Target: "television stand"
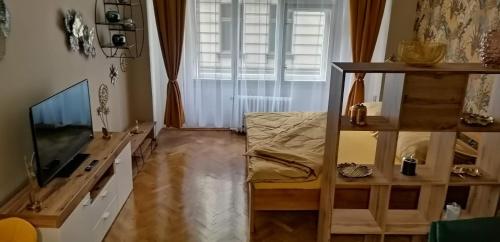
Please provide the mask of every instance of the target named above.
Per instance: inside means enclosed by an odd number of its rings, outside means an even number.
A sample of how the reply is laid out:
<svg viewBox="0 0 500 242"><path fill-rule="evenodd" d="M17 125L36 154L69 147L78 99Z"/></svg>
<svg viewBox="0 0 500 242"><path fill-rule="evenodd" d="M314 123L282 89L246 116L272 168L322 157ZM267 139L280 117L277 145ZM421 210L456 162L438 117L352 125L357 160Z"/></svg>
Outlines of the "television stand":
<svg viewBox="0 0 500 242"><path fill-rule="evenodd" d="M91 155L87 154L79 153L64 167L54 176L59 177L67 178L70 177L73 172Z"/></svg>
<svg viewBox="0 0 500 242"><path fill-rule="evenodd" d="M31 203L30 196L34 190L29 184L6 201L0 207L0 218L17 217L25 219L37 228L39 241L50 242L101 242L127 200L133 188L131 146L129 132L112 133L111 139L94 138L81 153L91 154L68 178L55 178L45 186L35 191L43 208L38 212L29 210L26 206ZM91 171L84 171L85 167L89 165L93 160L99 160ZM102 133L96 133L95 137L99 137Z"/></svg>

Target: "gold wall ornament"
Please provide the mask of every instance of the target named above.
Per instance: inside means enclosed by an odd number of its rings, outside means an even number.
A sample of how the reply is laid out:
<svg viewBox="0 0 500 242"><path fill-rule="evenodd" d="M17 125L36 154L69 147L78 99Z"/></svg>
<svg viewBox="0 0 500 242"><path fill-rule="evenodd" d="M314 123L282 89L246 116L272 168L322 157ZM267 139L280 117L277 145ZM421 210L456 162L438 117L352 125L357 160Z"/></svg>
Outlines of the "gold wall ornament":
<svg viewBox="0 0 500 242"><path fill-rule="evenodd" d="M500 28L494 28L489 31L482 36L481 41L480 47L479 54L482 64L486 67L496 68L500 68Z"/></svg>

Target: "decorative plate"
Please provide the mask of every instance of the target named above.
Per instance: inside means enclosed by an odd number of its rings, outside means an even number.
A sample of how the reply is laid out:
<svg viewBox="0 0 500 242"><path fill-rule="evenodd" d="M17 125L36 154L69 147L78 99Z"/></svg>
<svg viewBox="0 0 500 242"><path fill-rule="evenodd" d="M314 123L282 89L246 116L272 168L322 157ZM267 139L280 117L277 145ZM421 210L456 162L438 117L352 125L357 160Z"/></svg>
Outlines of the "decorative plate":
<svg viewBox="0 0 500 242"><path fill-rule="evenodd" d="M481 177L482 175L482 174L479 168L474 166L465 166L455 165L452 170L452 174L456 175L462 178L464 178L464 174L465 175L473 177Z"/></svg>
<svg viewBox="0 0 500 242"><path fill-rule="evenodd" d="M373 169L372 169L365 165L361 165L354 163L342 163L337 166L339 174L345 177L354 178L361 178L371 176L373 173Z"/></svg>
<svg viewBox="0 0 500 242"><path fill-rule="evenodd" d="M486 127L494 123L494 118L490 116L485 116L477 114L469 113L464 113L462 117L460 118L464 124L471 126L479 126Z"/></svg>

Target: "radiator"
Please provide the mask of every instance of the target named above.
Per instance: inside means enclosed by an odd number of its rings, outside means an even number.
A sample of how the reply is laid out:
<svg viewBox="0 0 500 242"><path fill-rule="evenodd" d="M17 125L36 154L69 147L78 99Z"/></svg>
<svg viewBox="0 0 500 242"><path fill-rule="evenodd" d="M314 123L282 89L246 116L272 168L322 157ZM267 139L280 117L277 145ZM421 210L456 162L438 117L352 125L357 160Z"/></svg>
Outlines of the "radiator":
<svg viewBox="0 0 500 242"><path fill-rule="evenodd" d="M291 109L291 97L279 97L257 96L237 96L236 100L238 107L238 112L237 114L239 118L240 122L241 131L245 131L244 122L244 114L250 112L289 112Z"/></svg>

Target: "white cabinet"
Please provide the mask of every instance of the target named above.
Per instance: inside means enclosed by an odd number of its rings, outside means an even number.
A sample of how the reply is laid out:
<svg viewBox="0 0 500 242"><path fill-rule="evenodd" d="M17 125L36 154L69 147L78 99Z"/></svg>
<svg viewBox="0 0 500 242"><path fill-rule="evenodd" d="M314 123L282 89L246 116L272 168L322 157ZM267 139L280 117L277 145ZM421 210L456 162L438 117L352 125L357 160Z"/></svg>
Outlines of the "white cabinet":
<svg viewBox="0 0 500 242"><path fill-rule="evenodd" d="M41 237L41 242L98 242L102 241L129 195L133 186L131 154L131 146L129 142L117 157L114 163L114 174L108 179L106 183L94 199L91 199L90 193L87 194L59 228L39 228Z"/></svg>
<svg viewBox="0 0 500 242"><path fill-rule="evenodd" d="M115 165L118 191L118 203L123 204L125 203L128 197L132 190L133 186L132 160L131 148L131 144L128 143L124 150L119 154L115 160Z"/></svg>

